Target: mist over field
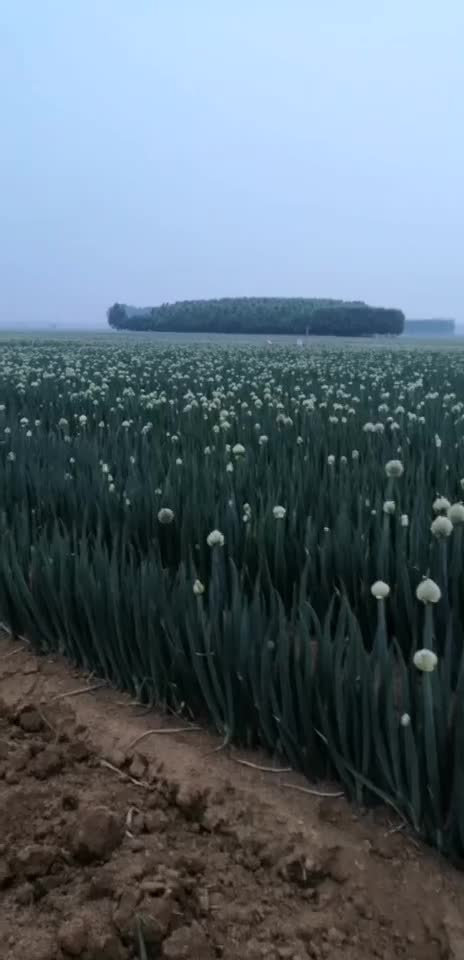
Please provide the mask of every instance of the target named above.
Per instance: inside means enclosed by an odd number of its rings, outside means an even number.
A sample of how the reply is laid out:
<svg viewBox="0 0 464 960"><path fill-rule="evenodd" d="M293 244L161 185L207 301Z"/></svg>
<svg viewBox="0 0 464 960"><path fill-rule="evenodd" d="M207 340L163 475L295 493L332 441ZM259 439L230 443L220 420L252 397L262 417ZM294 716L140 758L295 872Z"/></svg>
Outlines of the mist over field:
<svg viewBox="0 0 464 960"><path fill-rule="evenodd" d="M105 328L107 308L116 301L144 305L176 300L227 296L332 297L403 309L407 317L464 317L464 295L461 279L461 237L464 209L462 104L464 7L454 0L441 7L416 0L379 5L357 0L350 4L337 0L328 6L271 0L224 5L205 0L156 4L142 0L134 6L120 0L65 4L58 0L20 0L3 6L0 15L0 79L2 86L2 229L0 237L1 328Z"/></svg>

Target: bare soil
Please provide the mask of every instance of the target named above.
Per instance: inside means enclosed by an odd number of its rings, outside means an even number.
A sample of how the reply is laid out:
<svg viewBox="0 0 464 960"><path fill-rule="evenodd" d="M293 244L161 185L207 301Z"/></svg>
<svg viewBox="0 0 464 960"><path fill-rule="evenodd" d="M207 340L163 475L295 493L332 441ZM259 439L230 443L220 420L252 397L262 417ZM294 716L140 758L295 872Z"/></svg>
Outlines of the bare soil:
<svg viewBox="0 0 464 960"><path fill-rule="evenodd" d="M96 680L74 673L61 659L35 658L26 646L0 639L0 959L5 960L117 960L165 958L172 960L320 960L365 960L377 957L387 960L461 960L464 956L464 876L420 844L385 811L366 814L337 797L316 797L291 788L309 786L290 773L267 773L236 763L237 758L270 766L269 758L216 751L220 741L201 730L174 732L185 724L142 710L119 692L95 688ZM322 792L336 792L333 785L321 785ZM157 732L132 743L153 727Z"/></svg>

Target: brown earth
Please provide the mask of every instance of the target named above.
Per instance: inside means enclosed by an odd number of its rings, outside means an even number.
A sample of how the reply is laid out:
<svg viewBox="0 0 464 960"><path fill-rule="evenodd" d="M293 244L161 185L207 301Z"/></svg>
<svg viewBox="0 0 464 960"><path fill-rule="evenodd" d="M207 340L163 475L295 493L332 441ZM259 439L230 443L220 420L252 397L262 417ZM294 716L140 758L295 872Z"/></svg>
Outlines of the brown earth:
<svg viewBox="0 0 464 960"><path fill-rule="evenodd" d="M118 692L95 688L96 679L74 674L62 660L32 657L27 646L0 640L0 960L118 960L162 958L173 960L310 960L366 960L370 958L424 960L464 957L464 876L420 844L386 812L363 814L338 797L316 797L285 786L304 787L305 781L288 773L267 773L236 763L238 755L214 751L219 741L206 733L142 710ZM247 762L271 765L269 759L247 754ZM154 727L157 732L132 743Z"/></svg>

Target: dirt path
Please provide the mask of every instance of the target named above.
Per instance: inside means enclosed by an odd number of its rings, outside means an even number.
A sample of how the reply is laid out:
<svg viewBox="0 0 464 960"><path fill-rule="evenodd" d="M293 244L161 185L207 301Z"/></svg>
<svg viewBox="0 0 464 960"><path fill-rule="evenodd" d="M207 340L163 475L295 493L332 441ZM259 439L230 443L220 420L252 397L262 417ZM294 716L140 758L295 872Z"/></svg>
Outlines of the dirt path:
<svg viewBox="0 0 464 960"><path fill-rule="evenodd" d="M228 754L212 753L219 741L202 731L150 735L131 747L134 740L151 728L171 729L180 725L134 707L124 695L105 689L69 696L96 681L73 673L62 661L31 657L27 648L2 640L0 644L0 957L4 960L60 960L122 960L164 957L173 960L259 960L296 960L432 959L464 958L464 876L389 822L387 813L362 815L341 799L311 797L283 786L284 782L303 787L305 782L289 773L267 774L237 764ZM248 755L245 759L270 765L269 759Z"/></svg>

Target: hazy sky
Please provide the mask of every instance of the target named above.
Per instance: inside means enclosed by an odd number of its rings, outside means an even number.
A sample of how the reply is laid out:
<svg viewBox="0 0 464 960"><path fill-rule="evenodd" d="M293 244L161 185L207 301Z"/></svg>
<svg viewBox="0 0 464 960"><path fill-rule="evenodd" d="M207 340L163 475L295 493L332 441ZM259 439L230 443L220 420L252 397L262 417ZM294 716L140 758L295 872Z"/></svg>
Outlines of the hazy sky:
<svg viewBox="0 0 464 960"><path fill-rule="evenodd" d="M453 316L464 322L464 3L460 0L240 0L0 0L0 323L104 324L106 307L116 300L141 305L176 299L243 294L338 296L403 308L408 316Z"/></svg>

